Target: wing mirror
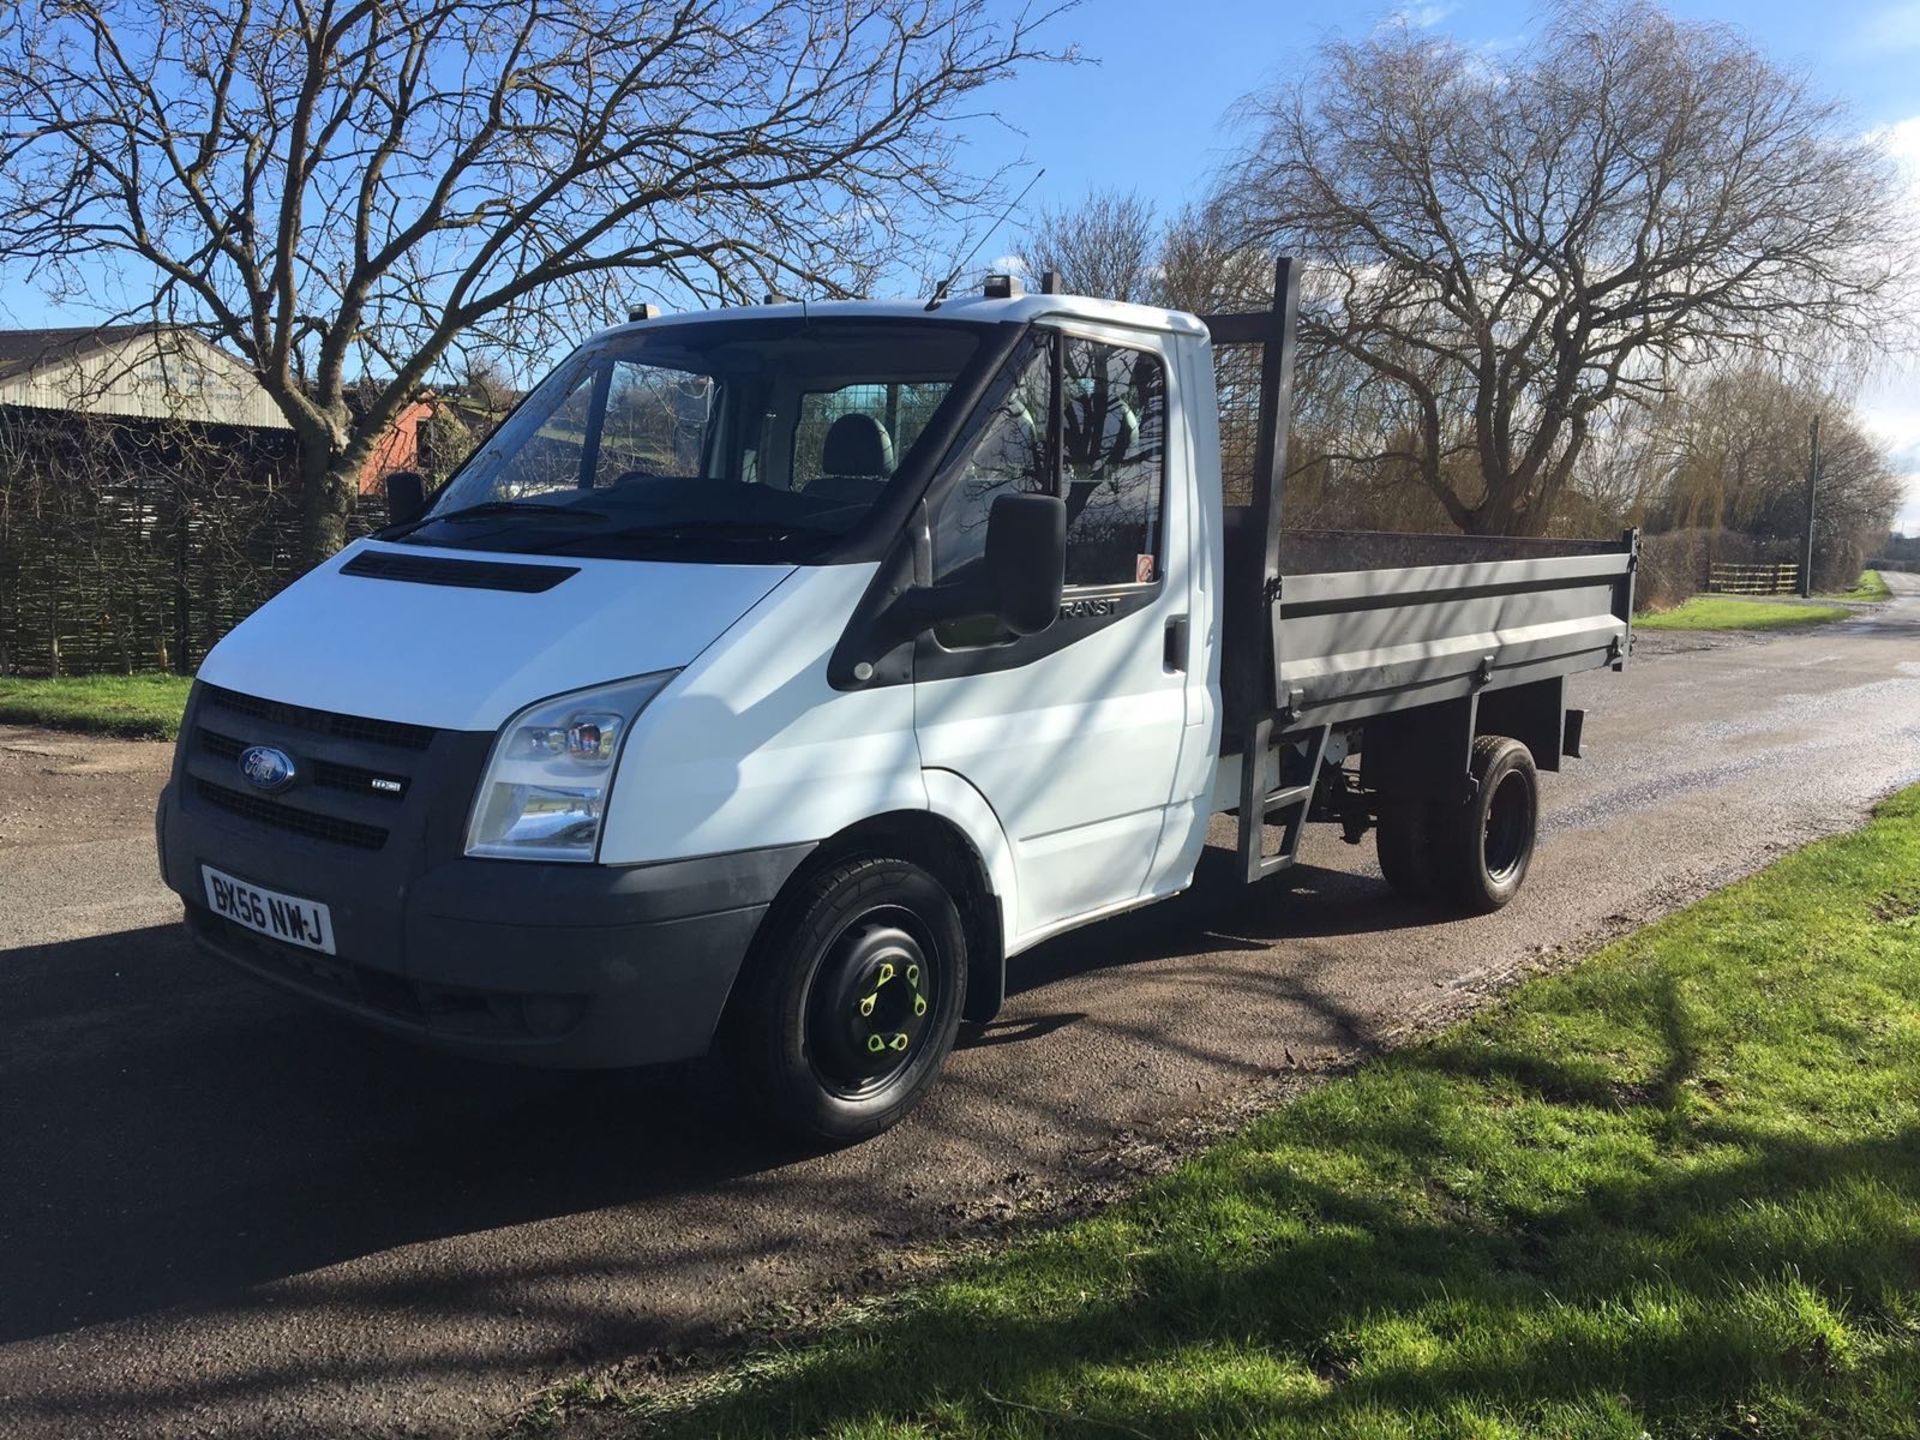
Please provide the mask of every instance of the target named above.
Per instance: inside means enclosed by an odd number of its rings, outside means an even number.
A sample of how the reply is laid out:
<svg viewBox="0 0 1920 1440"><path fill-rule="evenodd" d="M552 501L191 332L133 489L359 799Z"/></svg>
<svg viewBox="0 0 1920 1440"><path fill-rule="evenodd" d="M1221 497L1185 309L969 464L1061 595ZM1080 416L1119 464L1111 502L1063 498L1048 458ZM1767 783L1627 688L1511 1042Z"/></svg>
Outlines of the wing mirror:
<svg viewBox="0 0 1920 1440"><path fill-rule="evenodd" d="M1062 498L1045 495L1008 495L999 497L991 507L985 546L985 610L1018 636L1031 635L1047 629L1058 616L1064 584L1066 509Z"/></svg>
<svg viewBox="0 0 1920 1440"><path fill-rule="evenodd" d="M984 618L992 619L1017 636L1032 635L1048 628L1058 616L1064 582L1066 514L1064 502L1054 495L1020 494L999 496L989 511L983 559L976 570L963 579L908 592L894 609L901 638L943 623Z"/></svg>
<svg viewBox="0 0 1920 1440"><path fill-rule="evenodd" d="M390 525L398 525L410 522L423 513L426 507L425 479L417 472L403 470L390 473L385 477L384 485Z"/></svg>

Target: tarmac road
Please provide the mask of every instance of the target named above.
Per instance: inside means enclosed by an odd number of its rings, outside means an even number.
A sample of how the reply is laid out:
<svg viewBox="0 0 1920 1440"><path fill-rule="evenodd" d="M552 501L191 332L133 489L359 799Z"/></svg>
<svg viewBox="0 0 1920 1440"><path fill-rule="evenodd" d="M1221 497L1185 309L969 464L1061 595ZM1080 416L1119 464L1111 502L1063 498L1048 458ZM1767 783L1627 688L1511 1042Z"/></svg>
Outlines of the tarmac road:
<svg viewBox="0 0 1920 1440"><path fill-rule="evenodd" d="M190 953L155 877L148 819L166 748L0 729L0 1435L37 1436L492 1434L545 1383L706 1336L764 1305L911 1269L917 1243L1098 1195L1162 1161L1200 1130L1335 1061L1440 1023L1515 974L1671 909L1815 837L1857 824L1874 798L1920 778L1920 576L1889 576L1904 598L1850 621L1776 639L1647 636L1625 676L1583 676L1588 758L1545 780L1547 827L1526 891L1504 913L1447 922L1393 899L1362 850L1316 832L1302 867L1253 894L1214 891L1083 931L1024 958L1004 1017L953 1059L948 1078L914 1121L873 1143L828 1156L798 1156L728 1130L698 1067L649 1076L565 1076L461 1063L369 1036Z"/></svg>

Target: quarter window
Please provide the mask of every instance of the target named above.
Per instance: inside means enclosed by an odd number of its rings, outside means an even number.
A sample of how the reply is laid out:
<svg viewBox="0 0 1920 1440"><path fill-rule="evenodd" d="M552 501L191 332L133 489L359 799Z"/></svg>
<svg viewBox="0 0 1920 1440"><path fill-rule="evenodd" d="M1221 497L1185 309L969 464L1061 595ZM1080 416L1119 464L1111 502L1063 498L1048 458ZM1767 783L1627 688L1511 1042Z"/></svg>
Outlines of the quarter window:
<svg viewBox="0 0 1920 1440"><path fill-rule="evenodd" d="M1045 352L1035 356L986 424L956 485L945 498L933 527L935 577L948 580L983 559L988 517L994 501L1004 494L1052 492L1049 458L1049 365Z"/></svg>

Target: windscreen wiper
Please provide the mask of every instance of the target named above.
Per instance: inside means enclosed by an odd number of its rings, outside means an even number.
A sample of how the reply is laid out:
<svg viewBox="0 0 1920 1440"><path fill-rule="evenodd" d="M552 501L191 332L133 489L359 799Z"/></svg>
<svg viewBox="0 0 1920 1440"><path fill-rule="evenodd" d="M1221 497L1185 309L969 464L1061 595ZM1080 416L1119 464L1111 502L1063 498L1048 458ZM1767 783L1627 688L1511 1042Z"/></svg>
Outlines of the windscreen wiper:
<svg viewBox="0 0 1920 1440"><path fill-rule="evenodd" d="M377 538L395 541L431 523L448 522L508 513L533 513L601 522L608 518L605 512L589 508L559 506L526 500L491 500L442 512L431 513L397 527L389 527L378 533Z"/></svg>

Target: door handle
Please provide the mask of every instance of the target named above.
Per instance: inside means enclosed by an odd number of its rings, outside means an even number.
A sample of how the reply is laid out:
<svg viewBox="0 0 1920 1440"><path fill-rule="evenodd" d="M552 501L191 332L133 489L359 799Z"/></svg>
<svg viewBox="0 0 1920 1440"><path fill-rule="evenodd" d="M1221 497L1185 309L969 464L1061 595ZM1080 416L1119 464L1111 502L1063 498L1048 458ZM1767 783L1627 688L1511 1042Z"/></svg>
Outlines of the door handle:
<svg viewBox="0 0 1920 1440"><path fill-rule="evenodd" d="M1188 615L1183 613L1167 618L1164 634L1163 666L1167 672L1184 672L1187 667L1188 633Z"/></svg>

